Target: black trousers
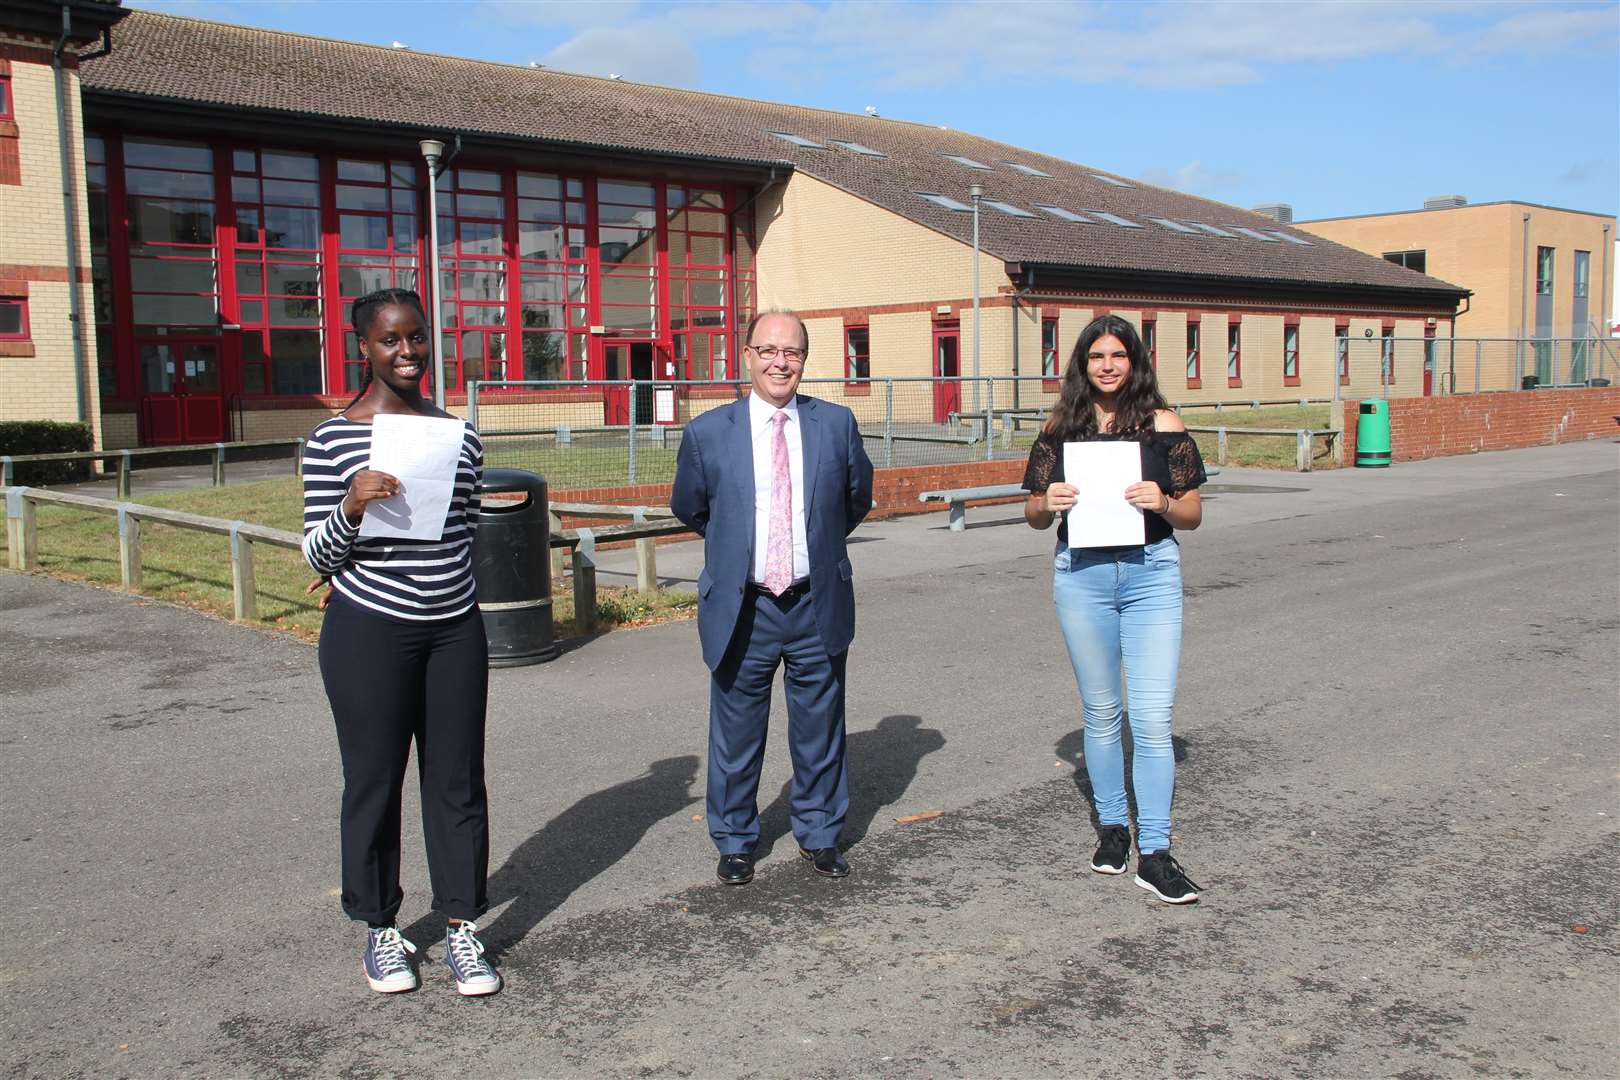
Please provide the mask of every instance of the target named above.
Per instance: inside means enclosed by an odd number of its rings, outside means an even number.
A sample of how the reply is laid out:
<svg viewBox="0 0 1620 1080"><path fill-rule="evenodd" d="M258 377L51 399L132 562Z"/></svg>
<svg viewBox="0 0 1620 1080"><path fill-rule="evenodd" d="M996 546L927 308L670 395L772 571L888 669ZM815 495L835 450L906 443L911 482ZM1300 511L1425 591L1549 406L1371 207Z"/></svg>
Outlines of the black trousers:
<svg viewBox="0 0 1620 1080"><path fill-rule="evenodd" d="M416 744L425 843L435 909L456 919L476 919L487 910L488 818L484 768L485 717L487 698L487 642L479 610L449 620L412 624L385 619L334 595L326 612L318 649L321 673L334 715L344 775L341 815L342 908L353 919L391 925L404 898L400 886L401 804L405 773L413 740Z"/></svg>

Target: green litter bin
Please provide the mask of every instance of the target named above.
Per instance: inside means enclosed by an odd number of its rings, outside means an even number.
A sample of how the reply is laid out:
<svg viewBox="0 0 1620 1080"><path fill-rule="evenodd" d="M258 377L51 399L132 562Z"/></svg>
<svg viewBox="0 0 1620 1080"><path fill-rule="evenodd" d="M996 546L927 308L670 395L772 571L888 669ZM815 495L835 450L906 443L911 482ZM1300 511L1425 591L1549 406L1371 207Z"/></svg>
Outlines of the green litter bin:
<svg viewBox="0 0 1620 1080"><path fill-rule="evenodd" d="M1387 400L1370 399L1361 401L1358 415L1355 467L1381 468L1391 464L1391 433Z"/></svg>

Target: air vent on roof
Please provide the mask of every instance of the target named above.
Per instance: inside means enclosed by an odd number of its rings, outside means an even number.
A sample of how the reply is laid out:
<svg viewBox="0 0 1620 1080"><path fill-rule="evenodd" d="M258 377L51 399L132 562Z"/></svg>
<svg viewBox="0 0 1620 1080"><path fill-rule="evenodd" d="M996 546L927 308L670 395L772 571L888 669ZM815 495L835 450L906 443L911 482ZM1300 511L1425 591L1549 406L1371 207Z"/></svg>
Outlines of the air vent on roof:
<svg viewBox="0 0 1620 1080"><path fill-rule="evenodd" d="M991 167L966 156L944 154L940 156L969 168L984 171L993 171Z"/></svg>
<svg viewBox="0 0 1620 1080"><path fill-rule="evenodd" d="M1145 220L1153 222L1173 231L1182 233L1195 234L1197 230L1168 218L1150 217Z"/></svg>
<svg viewBox="0 0 1620 1080"><path fill-rule="evenodd" d="M870 157L883 158L888 156L882 152L857 142L841 140L831 140L834 145L842 147L855 153Z"/></svg>
<svg viewBox="0 0 1620 1080"><path fill-rule="evenodd" d="M807 138L795 134L777 131L768 131L767 134L800 147L818 149L827 149L823 145Z"/></svg>
<svg viewBox="0 0 1620 1080"><path fill-rule="evenodd" d="M983 205L990 207L1010 216L1024 218L1035 218L1034 214L1017 206L999 200L981 199Z"/></svg>
<svg viewBox="0 0 1620 1080"><path fill-rule="evenodd" d="M1188 222L1192 227L1207 234L1219 237L1237 239L1237 237L1232 233L1213 225L1199 222Z"/></svg>
<svg viewBox="0 0 1620 1080"><path fill-rule="evenodd" d="M1227 228L1237 233L1268 243L1276 243L1280 242L1275 236L1267 235L1256 230L1245 227L1232 225L1228 225Z"/></svg>
<svg viewBox="0 0 1620 1080"><path fill-rule="evenodd" d="M1007 161L1003 161L1002 164L1018 172L1034 177L1051 178L1051 174L1029 165Z"/></svg>
<svg viewBox="0 0 1620 1080"><path fill-rule="evenodd" d="M1466 197L1459 195L1444 195L1424 199L1424 210L1460 207L1467 205Z"/></svg>
<svg viewBox="0 0 1620 1080"><path fill-rule="evenodd" d="M1100 174L1089 174L1093 178L1108 184L1124 188L1132 188L1134 185L1120 179Z"/></svg>
<svg viewBox="0 0 1620 1080"><path fill-rule="evenodd" d="M1046 212L1060 219L1072 222L1093 224L1097 223L1092 219L1060 207L1043 204L1037 204L1037 208Z"/></svg>
<svg viewBox="0 0 1620 1080"><path fill-rule="evenodd" d="M1264 204L1252 207L1253 212L1269 218L1281 224L1291 224L1293 211L1290 204L1277 203L1275 204Z"/></svg>
<svg viewBox="0 0 1620 1080"><path fill-rule="evenodd" d="M951 198L935 193L917 191L913 193L921 198L944 208L959 212L973 212L971 207Z"/></svg>
<svg viewBox="0 0 1620 1080"><path fill-rule="evenodd" d="M1108 212L1100 211L1087 207L1085 212L1092 215L1101 220L1127 228L1139 229L1145 227L1140 224L1123 218Z"/></svg>
<svg viewBox="0 0 1620 1080"><path fill-rule="evenodd" d="M1299 237L1270 229L1269 234L1285 242L1301 246L1312 246L1310 242Z"/></svg>

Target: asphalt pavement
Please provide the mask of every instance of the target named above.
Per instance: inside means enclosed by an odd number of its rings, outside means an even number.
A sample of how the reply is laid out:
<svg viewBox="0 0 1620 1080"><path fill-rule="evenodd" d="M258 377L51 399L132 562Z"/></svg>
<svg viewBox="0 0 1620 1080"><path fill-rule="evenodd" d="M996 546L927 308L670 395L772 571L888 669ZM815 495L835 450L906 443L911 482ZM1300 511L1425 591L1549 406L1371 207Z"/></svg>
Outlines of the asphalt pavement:
<svg viewBox="0 0 1620 1080"><path fill-rule="evenodd" d="M0 1057L6 1077L584 1076L809 1077L1471 1077L1615 1075L1620 1029L1619 473L1614 443L1588 443L1310 475L1229 468L1206 491L1206 526L1183 537L1188 605L1176 724L1175 853L1206 893L1194 908L1169 908L1123 878L1088 873L1094 839L1077 731L1080 705L1050 605L1051 534L1029 531L1013 506L969 510L969 530L950 534L944 512L862 525L853 548L860 621L850 661L851 878L822 881L800 862L786 824L787 750L772 742L762 791L766 852L753 885L720 887L702 817L707 682L691 622L618 632L572 645L553 663L491 672L492 910L482 925L508 983L494 999L461 1000L443 966L442 920L430 914L416 799L407 794L404 929L425 951L421 991L374 995L359 974L360 935L337 908L339 757L310 646L120 592L0 571ZM695 578L698 544L661 546L659 572L671 581ZM631 572L627 556L605 555L602 579Z"/></svg>

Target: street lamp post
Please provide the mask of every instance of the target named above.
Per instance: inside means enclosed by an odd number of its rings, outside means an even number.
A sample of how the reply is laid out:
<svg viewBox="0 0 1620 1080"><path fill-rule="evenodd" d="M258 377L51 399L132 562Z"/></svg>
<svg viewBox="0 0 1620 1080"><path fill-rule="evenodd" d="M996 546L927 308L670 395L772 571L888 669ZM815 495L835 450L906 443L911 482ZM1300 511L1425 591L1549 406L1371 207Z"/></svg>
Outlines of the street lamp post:
<svg viewBox="0 0 1620 1080"><path fill-rule="evenodd" d="M439 140L423 139L418 144L427 165L430 237L429 250L429 310L434 313L429 320L431 342L433 381L433 397L435 406L443 411L445 401L444 360L442 353L442 336L439 330L439 321L442 316L442 305L438 296L440 286L439 263L439 245L436 197L436 185L444 144Z"/></svg>
<svg viewBox="0 0 1620 1080"><path fill-rule="evenodd" d="M979 184L970 185L969 192L972 203L973 223L973 334L972 340L973 410L977 413L980 409L980 367L981 359L980 343L980 286L979 209L984 190ZM989 417L985 416L985 430L988 441Z"/></svg>

